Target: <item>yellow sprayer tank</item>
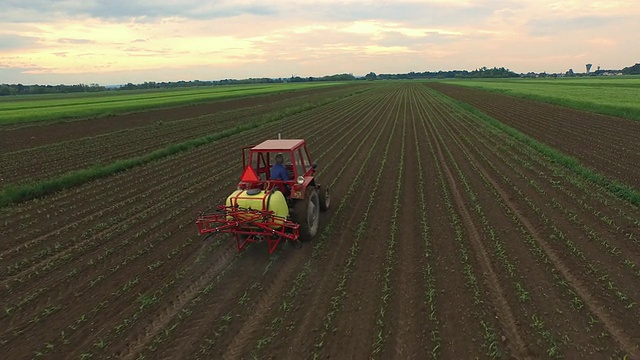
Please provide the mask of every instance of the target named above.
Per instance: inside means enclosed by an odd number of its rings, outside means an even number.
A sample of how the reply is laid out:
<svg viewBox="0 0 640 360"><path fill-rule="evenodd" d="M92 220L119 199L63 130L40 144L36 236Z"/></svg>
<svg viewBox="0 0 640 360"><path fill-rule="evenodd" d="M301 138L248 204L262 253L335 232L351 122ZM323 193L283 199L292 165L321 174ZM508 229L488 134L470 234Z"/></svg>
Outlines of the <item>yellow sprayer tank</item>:
<svg viewBox="0 0 640 360"><path fill-rule="evenodd" d="M269 191L254 189L248 190L236 190L227 198L226 203L227 206L237 206L244 209L263 210L269 210L274 212L274 217L270 220L280 225L282 225L289 215L289 209L284 194L279 191Z"/></svg>

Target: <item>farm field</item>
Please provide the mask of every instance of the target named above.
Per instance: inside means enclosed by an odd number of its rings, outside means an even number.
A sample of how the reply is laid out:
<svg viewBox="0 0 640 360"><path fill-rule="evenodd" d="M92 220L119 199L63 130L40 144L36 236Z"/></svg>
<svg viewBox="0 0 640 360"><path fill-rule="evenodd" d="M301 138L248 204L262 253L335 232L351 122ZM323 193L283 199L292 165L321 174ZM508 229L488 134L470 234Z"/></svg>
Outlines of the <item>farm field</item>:
<svg viewBox="0 0 640 360"><path fill-rule="evenodd" d="M640 121L640 77L634 76L611 76L607 77L600 76L596 77L543 79L481 79L448 81L447 83L512 95L554 104L608 115L621 117Z"/></svg>
<svg viewBox="0 0 640 360"><path fill-rule="evenodd" d="M169 115L167 111L157 110L142 114L131 114L105 119L95 119L54 124L43 126L37 125L6 130L2 133L7 139L0 147L4 151L0 156L0 188L12 184L32 183L90 167L108 164L118 160L130 158L175 144L240 126L245 126L274 116L302 110L358 90L352 86L328 87L314 90L293 92L279 95L246 98L213 105L181 107L181 116L176 116L179 110L173 109ZM42 146L33 147L34 143Z"/></svg>
<svg viewBox="0 0 640 360"><path fill-rule="evenodd" d="M558 126L575 118L588 118L588 113L572 110L558 111L515 97L508 107L481 108L484 92L455 93L454 88L424 82L375 83L319 94L331 99L226 137L34 200L0 208L0 298L5 308L0 314L0 350L10 359L34 358L123 359L354 358L404 359L531 358L640 358L640 207L543 153L535 145L545 135L523 127L529 142L503 127L549 118L557 119L544 125L547 132L566 131L573 147L585 147L576 159L615 180L633 179L635 168L618 166L609 174L607 164L618 164L619 155L605 152L577 127ZM332 209L323 214L317 238L298 249L284 243L270 256L264 243L251 245L239 255L231 239L218 236L202 242L194 222L198 214L219 204L234 190L241 172L241 147L275 137L280 131L284 137L306 139L312 156L319 165L319 182L332 188ZM614 145L640 123L608 117L601 120L601 141ZM249 104L196 123L218 132L217 121L233 114L255 116ZM492 123L445 93L488 112L497 121ZM135 128L103 133L114 145ZM146 139L126 154L149 152ZM157 136L180 140L184 138L168 131ZM59 167L73 163L79 155L60 160ZM23 144L17 152L41 151ZM54 148L64 137L40 146ZM188 124L187 118L171 120L172 124ZM265 112L279 112L277 102Z"/></svg>
<svg viewBox="0 0 640 360"><path fill-rule="evenodd" d="M100 117L161 107L170 107L201 102L210 102L216 100L294 91L306 89L340 85L340 83L321 82L317 83L289 84L231 85L196 88L139 90L133 91L84 93L80 94L50 94L0 98L0 125L40 121L50 121L86 117Z"/></svg>
<svg viewBox="0 0 640 360"><path fill-rule="evenodd" d="M631 164L640 164L640 124L629 120L585 112L576 112L567 108L469 88L439 83L430 83L431 87L445 94L474 107L503 123L520 131L566 154L576 158L582 163L607 176L640 190L640 167Z"/></svg>

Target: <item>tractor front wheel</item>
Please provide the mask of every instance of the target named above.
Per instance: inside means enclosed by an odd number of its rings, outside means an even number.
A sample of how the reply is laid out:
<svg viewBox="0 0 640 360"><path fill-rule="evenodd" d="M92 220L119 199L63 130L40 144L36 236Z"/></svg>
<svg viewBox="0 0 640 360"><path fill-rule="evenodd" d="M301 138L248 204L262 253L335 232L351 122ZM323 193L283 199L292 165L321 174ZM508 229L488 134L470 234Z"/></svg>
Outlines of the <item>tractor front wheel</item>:
<svg viewBox="0 0 640 360"><path fill-rule="evenodd" d="M310 241L316 234L319 227L319 220L320 200L316 189L310 187L306 189L304 200L297 201L294 205L294 213L295 221L300 225L299 229L301 241Z"/></svg>

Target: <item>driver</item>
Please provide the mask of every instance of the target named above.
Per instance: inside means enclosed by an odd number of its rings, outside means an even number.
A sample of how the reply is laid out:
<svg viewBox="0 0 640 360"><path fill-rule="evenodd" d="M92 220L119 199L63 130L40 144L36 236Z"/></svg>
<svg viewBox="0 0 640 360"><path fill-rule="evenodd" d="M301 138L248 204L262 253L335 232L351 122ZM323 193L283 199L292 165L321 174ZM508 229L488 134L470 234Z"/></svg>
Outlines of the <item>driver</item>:
<svg viewBox="0 0 640 360"><path fill-rule="evenodd" d="M284 158L282 153L278 153L275 157L275 161L276 161L272 167L270 172L270 176L271 180L279 180L288 181L289 177L288 173L284 165Z"/></svg>

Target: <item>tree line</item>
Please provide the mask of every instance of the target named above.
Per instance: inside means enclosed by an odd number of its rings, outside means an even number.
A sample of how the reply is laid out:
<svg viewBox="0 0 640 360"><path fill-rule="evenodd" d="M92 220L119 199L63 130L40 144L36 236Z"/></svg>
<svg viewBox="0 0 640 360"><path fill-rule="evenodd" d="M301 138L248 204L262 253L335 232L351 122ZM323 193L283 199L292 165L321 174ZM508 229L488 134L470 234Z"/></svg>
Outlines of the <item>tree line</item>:
<svg viewBox="0 0 640 360"><path fill-rule="evenodd" d="M496 67L491 68L483 67L472 71L462 70L455 70L431 72L430 71L420 72L414 72L395 74L376 74L372 72L364 76L366 80L385 80L408 79L442 79L465 78L495 78L518 77L521 75L503 67L498 68Z"/></svg>
<svg viewBox="0 0 640 360"><path fill-rule="evenodd" d="M34 85L12 84L0 84L0 96L13 95L38 94L70 93L107 91L106 87L95 84L59 85Z"/></svg>
<svg viewBox="0 0 640 360"><path fill-rule="evenodd" d="M321 77L306 77L292 76L289 78L267 78L229 79L210 81L195 80L189 81L161 82L150 81L137 84L129 83L119 86L107 87L96 84L84 85L86 84L68 85L37 85L9 84L0 84L0 96L17 95L49 94L60 93L92 92L105 91L133 90L171 88L229 85L264 84L296 82L327 81L350 81L358 79L352 74L335 74Z"/></svg>
<svg viewBox="0 0 640 360"><path fill-rule="evenodd" d="M194 80L190 81L160 82L146 82L138 84L129 83L119 86L109 88L93 83L88 85L84 84L70 85L42 85L0 84L0 96L38 94L68 93L109 91L189 87L227 85L262 84L296 82L333 81L378 80L425 79L479 78L510 78L523 76L503 67L496 67L490 68L482 67L471 71L461 70L413 72L393 74L378 74L371 72L363 77L357 77L350 73L337 74L318 77L302 77L293 75L288 78L269 78L227 79L211 81ZM626 67L619 71L624 74L640 74L640 62L630 67ZM593 75L597 75L597 70Z"/></svg>

